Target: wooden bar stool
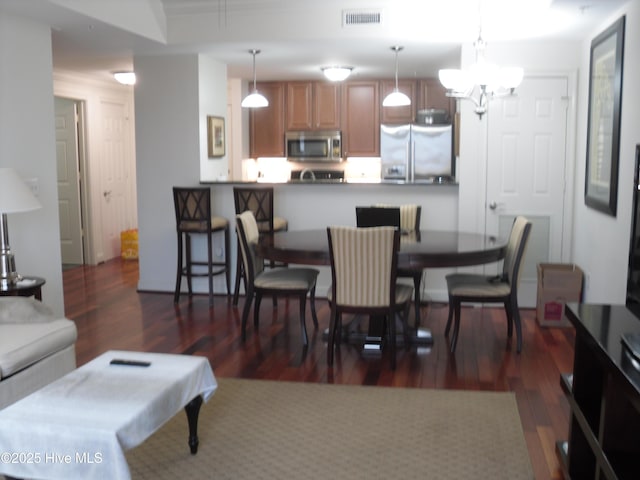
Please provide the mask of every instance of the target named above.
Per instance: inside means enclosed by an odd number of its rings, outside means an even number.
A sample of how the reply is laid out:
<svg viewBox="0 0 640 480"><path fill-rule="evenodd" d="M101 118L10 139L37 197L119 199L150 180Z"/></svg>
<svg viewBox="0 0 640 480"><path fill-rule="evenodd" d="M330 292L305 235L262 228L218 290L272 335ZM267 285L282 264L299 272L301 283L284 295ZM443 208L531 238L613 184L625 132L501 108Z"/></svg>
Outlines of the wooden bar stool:
<svg viewBox="0 0 640 480"><path fill-rule="evenodd" d="M188 293L190 298L192 294L192 277L209 277L209 304L213 306L213 277L225 273L227 289L227 295L230 295L230 258L229 254L230 236L229 221L222 217L212 216L211 203L211 192L209 187L173 187L173 191L178 245L178 256L176 282L174 297L174 304L179 301L181 290L181 281L183 276L187 276ZM191 236L198 234L203 234L207 236L207 261L193 261L191 251ZM213 261L214 254L212 238L213 233L224 232L224 259L221 263ZM194 271L194 266L206 266L206 271Z"/></svg>
<svg viewBox="0 0 640 480"><path fill-rule="evenodd" d="M258 228L259 234L270 234L280 231L286 231L288 228L288 223L286 219L274 216L274 192L272 187L234 187L234 200L236 216L246 211L251 211L254 215ZM241 278L244 282L246 292L246 279L240 252L240 248L238 248L236 275L233 302L234 306L238 304L239 291ZM269 267L273 268L275 264L272 260Z"/></svg>

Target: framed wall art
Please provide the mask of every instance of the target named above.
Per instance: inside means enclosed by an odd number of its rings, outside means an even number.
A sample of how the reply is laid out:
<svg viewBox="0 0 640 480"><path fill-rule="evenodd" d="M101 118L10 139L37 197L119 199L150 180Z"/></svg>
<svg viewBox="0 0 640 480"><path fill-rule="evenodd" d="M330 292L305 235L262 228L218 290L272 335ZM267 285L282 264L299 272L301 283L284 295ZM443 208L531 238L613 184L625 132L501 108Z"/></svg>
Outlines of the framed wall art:
<svg viewBox="0 0 640 480"><path fill-rule="evenodd" d="M225 156L225 122L224 118L215 116L207 116L208 140L208 158L217 158Z"/></svg>
<svg viewBox="0 0 640 480"><path fill-rule="evenodd" d="M623 16L593 40L591 44L589 88L587 143L585 185L585 204L590 207L616 217L617 202L621 103L625 17Z"/></svg>

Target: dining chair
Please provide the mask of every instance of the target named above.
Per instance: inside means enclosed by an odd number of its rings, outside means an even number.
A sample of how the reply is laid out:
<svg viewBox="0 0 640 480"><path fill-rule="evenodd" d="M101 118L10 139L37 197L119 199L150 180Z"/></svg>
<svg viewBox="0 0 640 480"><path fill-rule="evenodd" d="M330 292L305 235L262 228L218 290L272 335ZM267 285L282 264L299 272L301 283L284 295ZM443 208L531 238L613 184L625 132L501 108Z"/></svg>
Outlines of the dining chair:
<svg viewBox="0 0 640 480"><path fill-rule="evenodd" d="M386 342L389 346L392 370L396 365L396 313L401 315L405 345L409 345L408 334L407 317L413 290L410 285L396 283L397 263L397 255L400 235L398 230L392 227L377 227L361 228L332 226L327 228L332 282L331 287L327 295L331 308L331 314L328 338L327 362L329 366L333 365L334 351L336 345L340 342L343 313L361 314L384 317L388 333Z"/></svg>
<svg viewBox="0 0 640 480"><path fill-rule="evenodd" d="M177 265L176 284L174 294L174 303L178 303L181 292L181 285L182 277L186 275L189 297L192 297L192 277L208 277L209 304L213 306L213 276L225 274L227 290L227 295L230 295L230 262L229 252L230 236L229 221L225 218L212 215L211 200L211 191L209 187L173 187L173 193L177 238ZM192 236L205 234L207 238L207 261L193 260L191 245ZM214 261L213 241L212 235L219 232L224 232L224 261ZM200 271L203 266L207 267L205 271Z"/></svg>
<svg viewBox="0 0 640 480"><path fill-rule="evenodd" d="M358 209L356 212L358 226L376 226L380 225L393 226L398 226L402 234L400 239L401 243L407 241L419 241L421 216L421 206L413 204L405 204L398 206L383 204L378 204L368 209L367 216L362 216L358 219ZM419 328L421 321L420 309L421 305L421 285L423 269L398 268L398 277L407 278L412 278L414 285L414 302L415 328ZM396 220L395 211L398 211L398 219ZM394 213L385 213L385 209ZM371 220L368 219L368 215L371 215Z"/></svg>
<svg viewBox="0 0 640 480"><path fill-rule="evenodd" d="M522 263L530 234L532 223L522 216L518 216L514 221L510 233L503 265L502 273L497 276L467 273L454 273L446 276L449 301L449 307L448 318L445 330L445 336L448 336L453 321L454 328L450 343L450 351L454 354L459 333L461 302L478 302L482 303L495 302L500 302L504 304L507 319L508 337L512 338L513 326L515 324L517 340L517 352L520 353L522 348L522 329L517 295Z"/></svg>
<svg viewBox="0 0 640 480"><path fill-rule="evenodd" d="M264 187L233 187L235 211L236 215L240 214L246 211L251 211L254 215L258 228L260 234L270 234L280 231L285 231L289 228L287 220L274 214L274 191L272 187ZM245 292L247 288L245 274L240 256L240 249L238 249L236 268L236 274L233 299L233 306L238 305L240 282L243 281L245 285ZM271 260L270 267L274 268L277 264Z"/></svg>
<svg viewBox="0 0 640 480"><path fill-rule="evenodd" d="M241 328L243 342L246 338L246 325L251 306L255 297L254 312L254 327L257 331L259 323L259 311L262 295L281 296L298 296L300 307L300 324L303 346L308 346L308 339L305 318L305 314L307 294L309 294L313 324L318 329L318 323L315 306L315 294L317 277L320 271L310 268L287 268L281 267L265 270L263 260L256 254L256 248L259 237L259 228L254 215L251 211L246 211L236 216L236 226L240 243L241 256L246 276L247 293L243 310Z"/></svg>

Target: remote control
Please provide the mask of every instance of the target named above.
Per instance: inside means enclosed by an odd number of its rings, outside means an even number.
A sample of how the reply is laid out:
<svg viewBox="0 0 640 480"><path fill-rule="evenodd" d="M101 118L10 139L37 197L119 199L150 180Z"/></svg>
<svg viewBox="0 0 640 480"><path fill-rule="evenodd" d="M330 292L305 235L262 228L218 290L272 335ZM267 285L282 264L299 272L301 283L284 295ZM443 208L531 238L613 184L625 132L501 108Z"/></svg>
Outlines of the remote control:
<svg viewBox="0 0 640 480"><path fill-rule="evenodd" d="M112 365L134 366L142 367L146 367L150 366L151 363L147 361L140 361L121 359L114 359L109 363Z"/></svg>

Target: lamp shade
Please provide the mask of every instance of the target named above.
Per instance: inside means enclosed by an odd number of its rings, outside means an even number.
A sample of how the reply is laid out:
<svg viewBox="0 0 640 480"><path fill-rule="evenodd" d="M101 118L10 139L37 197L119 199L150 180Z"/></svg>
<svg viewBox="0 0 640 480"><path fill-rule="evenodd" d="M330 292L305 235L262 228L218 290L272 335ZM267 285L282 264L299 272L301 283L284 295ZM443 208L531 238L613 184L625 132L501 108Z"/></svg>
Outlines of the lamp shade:
<svg viewBox="0 0 640 480"><path fill-rule="evenodd" d="M267 107L269 104L267 99L261 94L256 90L251 93L245 97L241 103L241 106L245 108L258 108Z"/></svg>
<svg viewBox="0 0 640 480"><path fill-rule="evenodd" d="M33 210L41 208L41 204L29 188L12 168L0 168L0 213L15 213Z"/></svg>
<svg viewBox="0 0 640 480"><path fill-rule="evenodd" d="M382 105L385 107L402 106L406 106L411 104L410 98L405 94L396 89L386 96L383 101Z"/></svg>

